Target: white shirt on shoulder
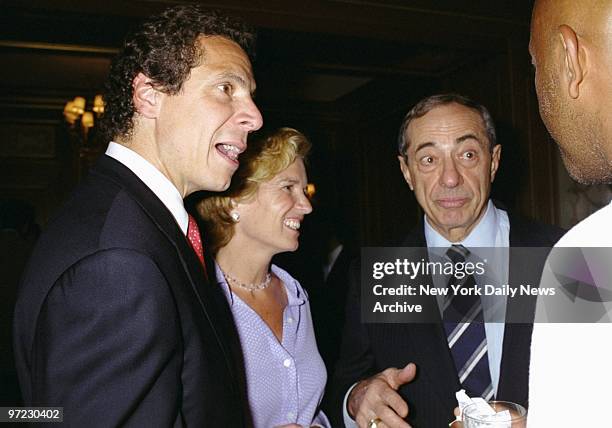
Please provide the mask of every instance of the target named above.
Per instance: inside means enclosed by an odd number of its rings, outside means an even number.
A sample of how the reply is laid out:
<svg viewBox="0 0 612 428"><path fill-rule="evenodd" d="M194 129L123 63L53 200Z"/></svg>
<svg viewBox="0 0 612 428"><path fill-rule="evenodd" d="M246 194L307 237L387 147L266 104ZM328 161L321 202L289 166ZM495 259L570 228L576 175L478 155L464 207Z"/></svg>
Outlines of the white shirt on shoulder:
<svg viewBox="0 0 612 428"><path fill-rule="evenodd" d="M612 370L610 366L612 355L612 323L536 323L533 330L530 365L528 427L533 428L558 427L595 427L610 426L612 422L610 411L610 390L612 383ZM593 214L574 226L554 247L612 247L612 203ZM542 278L542 282L548 281L546 269ZM539 304L536 315L543 310L543 305ZM612 278L600 278L609 284Z"/></svg>

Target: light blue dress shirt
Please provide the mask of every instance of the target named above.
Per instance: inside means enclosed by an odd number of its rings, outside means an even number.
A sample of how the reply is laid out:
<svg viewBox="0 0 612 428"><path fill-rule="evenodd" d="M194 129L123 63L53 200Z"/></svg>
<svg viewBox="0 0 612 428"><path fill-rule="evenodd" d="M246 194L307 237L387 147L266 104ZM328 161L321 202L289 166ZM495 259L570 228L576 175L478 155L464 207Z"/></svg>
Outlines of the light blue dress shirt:
<svg viewBox="0 0 612 428"><path fill-rule="evenodd" d="M490 200L485 213L479 222L465 239L460 242L450 242L436 231L425 218L425 236L428 248L435 252L432 256L441 257L440 251L444 253L453 244L461 244L471 252L467 259L469 261L487 260L487 277L481 277L474 275L477 283L508 284L509 260L509 253L505 250L489 251L485 248L509 248L509 236L510 226L507 213L503 210L496 208ZM483 295L481 297L487 342L490 373L495 395L498 388L503 345L505 323L499 321L505 319L506 304L507 300L506 296L489 296ZM446 280L441 276L434 276L434 282ZM438 296L438 303L441 309L443 296ZM444 284L434 284L438 287L444 287Z"/></svg>
<svg viewBox="0 0 612 428"><path fill-rule="evenodd" d="M257 313L236 294L232 292L219 266L216 264L216 276L228 301L235 321L243 351L249 402L255 428L269 428L292 423L308 427L313 426L329 428L330 424L326 416L319 408L323 395L327 376L325 366L317 348L307 294L298 282L285 271L274 264L270 269L281 281L285 288L288 301L283 313L283 323L282 338L280 342L269 327Z"/></svg>

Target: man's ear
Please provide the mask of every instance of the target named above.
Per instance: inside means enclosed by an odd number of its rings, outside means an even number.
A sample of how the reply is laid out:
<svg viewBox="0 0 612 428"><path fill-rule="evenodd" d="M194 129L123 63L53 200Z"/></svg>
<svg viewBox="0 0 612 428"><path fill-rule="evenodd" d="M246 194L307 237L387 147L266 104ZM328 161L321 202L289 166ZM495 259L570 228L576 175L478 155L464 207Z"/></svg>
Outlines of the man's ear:
<svg viewBox="0 0 612 428"><path fill-rule="evenodd" d="M142 116L148 118L156 118L159 112L160 100L160 92L156 89L154 87L151 79L146 76L142 73L139 73L134 79L132 83L133 91L133 102L136 112Z"/></svg>
<svg viewBox="0 0 612 428"><path fill-rule="evenodd" d="M578 98L580 91L580 86L586 73L586 56L584 51L584 47L580 42L576 33L572 28L564 24L559 27L559 34L564 50L564 58L563 71L566 77L568 94L574 99Z"/></svg>
<svg viewBox="0 0 612 428"><path fill-rule="evenodd" d="M494 180L496 175L496 173L498 170L501 156L501 152L502 148L500 144L496 144L493 148L493 151L491 157L491 165L490 176L491 184Z"/></svg>
<svg viewBox="0 0 612 428"><path fill-rule="evenodd" d="M401 171L403 175L411 190L414 191L411 176L409 169L409 168L406 162L406 158L404 156L398 155L398 159L400 166Z"/></svg>

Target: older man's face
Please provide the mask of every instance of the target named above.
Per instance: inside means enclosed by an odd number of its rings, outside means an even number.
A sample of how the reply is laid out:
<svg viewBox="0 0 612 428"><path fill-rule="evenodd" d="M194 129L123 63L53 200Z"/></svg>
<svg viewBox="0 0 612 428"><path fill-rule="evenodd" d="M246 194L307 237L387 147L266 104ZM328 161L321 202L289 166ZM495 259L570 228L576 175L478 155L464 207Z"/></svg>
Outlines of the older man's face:
<svg viewBox="0 0 612 428"><path fill-rule="evenodd" d="M429 224L451 242L458 242L465 238L478 223L485 211L492 183L499 164L501 146L495 145L492 154L483 121L478 112L464 106L454 103L435 108L422 117L412 121L406 131L410 142L407 151L407 162L400 156L400 165L405 178L425 213Z"/></svg>

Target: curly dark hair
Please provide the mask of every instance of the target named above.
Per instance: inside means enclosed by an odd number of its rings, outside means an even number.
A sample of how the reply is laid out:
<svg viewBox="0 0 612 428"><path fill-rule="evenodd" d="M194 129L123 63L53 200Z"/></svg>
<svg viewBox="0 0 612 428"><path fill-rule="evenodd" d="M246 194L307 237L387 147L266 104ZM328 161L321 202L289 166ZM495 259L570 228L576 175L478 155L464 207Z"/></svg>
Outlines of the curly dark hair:
<svg viewBox="0 0 612 428"><path fill-rule="evenodd" d="M197 5L184 5L170 8L158 15L148 19L126 38L123 48L112 63L105 89L105 113L101 122L102 131L107 141L120 137L130 138L133 128L133 118L135 111L132 99L133 95L132 80L141 72L151 79L156 88L172 95L177 94L188 77L192 68L198 66L205 55L197 42L199 36L222 36L239 44L252 59L254 55L255 33L242 22L223 15L216 11L208 11Z"/></svg>

